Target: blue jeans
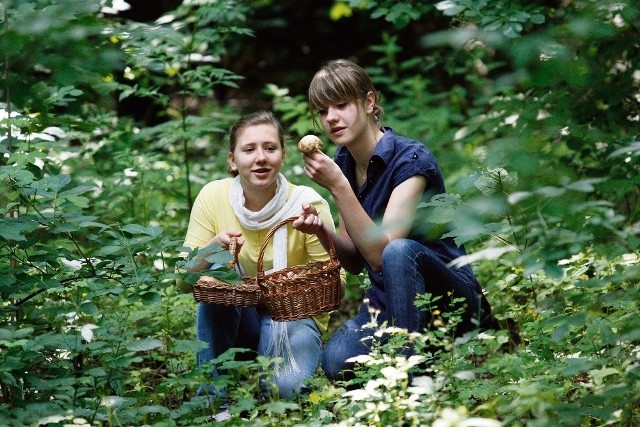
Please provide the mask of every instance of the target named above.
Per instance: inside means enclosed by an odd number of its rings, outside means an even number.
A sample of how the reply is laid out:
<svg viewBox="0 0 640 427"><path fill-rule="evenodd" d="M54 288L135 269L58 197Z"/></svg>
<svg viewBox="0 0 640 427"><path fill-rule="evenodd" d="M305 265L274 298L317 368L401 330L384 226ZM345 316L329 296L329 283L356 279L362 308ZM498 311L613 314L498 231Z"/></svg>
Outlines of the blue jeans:
<svg viewBox="0 0 640 427"><path fill-rule="evenodd" d="M392 325L413 332L420 332L431 322L431 314L416 307L414 303L416 296L427 292L435 296L442 296L440 303L459 297L465 299L466 308L462 321L456 330L457 335L488 323L492 320L490 308L478 284L456 269L448 267L436 252L416 241L408 239L397 239L390 242L383 251L382 267L384 282L385 308L377 307L380 311L377 320L378 325L385 321ZM369 353L371 340L366 338L372 336L376 329L361 327L372 320L367 305L361 304L359 312L336 330L326 345L322 357L322 368L329 379L345 378L344 373L353 367L353 363L346 362L349 358ZM450 311L446 305L436 303L434 307L443 312Z"/></svg>
<svg viewBox="0 0 640 427"><path fill-rule="evenodd" d="M197 338L209 345L197 353L197 362L199 366L212 360L231 348L245 348L255 350L261 355L273 357L273 348L269 346L273 337L271 325L276 324L265 309L253 307L240 307L226 306L207 303L197 303L196 322ZM321 334L313 318L306 318L285 323L292 354L300 370L295 371L286 358L273 377L282 398L291 398L303 388L305 379L314 375L319 365L321 350ZM220 390L216 393L225 393ZM213 372L214 377L218 374Z"/></svg>

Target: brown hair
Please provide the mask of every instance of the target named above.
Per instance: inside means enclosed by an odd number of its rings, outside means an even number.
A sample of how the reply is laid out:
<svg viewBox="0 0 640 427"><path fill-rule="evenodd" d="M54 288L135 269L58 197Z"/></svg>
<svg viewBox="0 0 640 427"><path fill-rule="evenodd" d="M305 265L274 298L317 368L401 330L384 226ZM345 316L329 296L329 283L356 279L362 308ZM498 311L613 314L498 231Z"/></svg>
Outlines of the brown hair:
<svg viewBox="0 0 640 427"><path fill-rule="evenodd" d="M233 124L229 132L229 152L233 153L236 147L238 135L247 128L264 124L271 125L277 130L281 148L285 153L285 132L280 122L271 111L259 111L248 114L241 117ZM231 169L230 165L228 165L227 172L232 176L237 176L238 172Z"/></svg>
<svg viewBox="0 0 640 427"><path fill-rule="evenodd" d="M365 70L356 64L346 59L335 59L328 62L318 70L312 79L308 91L308 101L313 120L317 123L318 112L327 108L328 106L355 101L364 101L370 91L374 94L375 100L372 115L374 121L379 124L383 114L383 109L379 104L381 97Z"/></svg>

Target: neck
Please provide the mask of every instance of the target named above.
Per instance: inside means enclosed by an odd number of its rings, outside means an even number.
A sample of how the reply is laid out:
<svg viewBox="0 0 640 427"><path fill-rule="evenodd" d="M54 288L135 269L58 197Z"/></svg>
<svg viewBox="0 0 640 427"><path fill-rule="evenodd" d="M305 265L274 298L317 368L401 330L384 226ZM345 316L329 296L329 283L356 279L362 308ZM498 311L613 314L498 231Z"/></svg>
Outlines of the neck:
<svg viewBox="0 0 640 427"><path fill-rule="evenodd" d="M243 185L243 192L245 199L245 208L253 212L257 212L263 209L271 199L275 196L276 188L276 183L274 182L271 186L265 189L263 188L249 188L245 185Z"/></svg>

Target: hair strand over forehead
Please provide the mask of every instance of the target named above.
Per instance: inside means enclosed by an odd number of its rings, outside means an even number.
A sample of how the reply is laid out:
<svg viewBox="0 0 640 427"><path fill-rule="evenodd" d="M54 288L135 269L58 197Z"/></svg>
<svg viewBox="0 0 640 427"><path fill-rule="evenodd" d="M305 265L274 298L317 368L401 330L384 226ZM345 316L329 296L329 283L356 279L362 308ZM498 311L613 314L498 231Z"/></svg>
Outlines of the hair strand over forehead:
<svg viewBox="0 0 640 427"><path fill-rule="evenodd" d="M375 105L373 115L375 120L379 121L382 115L382 109L378 104L380 100L380 96L366 71L355 63L345 59L337 59L326 62L315 74L309 86L308 93L309 107L314 118L318 111L324 110L329 106L352 101L365 100L369 91L375 95Z"/></svg>

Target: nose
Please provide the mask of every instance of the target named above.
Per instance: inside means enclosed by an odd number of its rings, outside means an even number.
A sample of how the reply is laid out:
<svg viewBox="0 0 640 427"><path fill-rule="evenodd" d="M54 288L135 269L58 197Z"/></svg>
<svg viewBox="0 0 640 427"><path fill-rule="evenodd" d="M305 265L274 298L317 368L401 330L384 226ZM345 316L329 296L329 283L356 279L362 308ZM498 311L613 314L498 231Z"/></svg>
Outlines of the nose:
<svg viewBox="0 0 640 427"><path fill-rule="evenodd" d="M338 120L338 118L336 114L337 110L333 107L332 108L331 106L327 108L326 121L329 122L333 122L337 120Z"/></svg>
<svg viewBox="0 0 640 427"><path fill-rule="evenodd" d="M261 148L258 148L256 151L256 160L258 163L262 163L267 160L265 159L267 158L265 152L265 150Z"/></svg>

